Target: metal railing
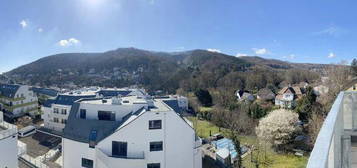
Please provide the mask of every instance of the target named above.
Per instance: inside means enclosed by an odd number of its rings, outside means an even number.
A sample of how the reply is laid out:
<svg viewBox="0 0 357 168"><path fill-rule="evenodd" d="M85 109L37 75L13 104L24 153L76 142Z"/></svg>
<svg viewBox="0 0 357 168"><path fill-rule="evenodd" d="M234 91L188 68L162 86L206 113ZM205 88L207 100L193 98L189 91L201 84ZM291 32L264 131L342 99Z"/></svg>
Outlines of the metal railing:
<svg viewBox="0 0 357 168"><path fill-rule="evenodd" d="M351 167L351 136L357 129L357 92L341 92L336 99L332 107L321 128L315 143L313 150L310 155L309 162L308 160L307 168L347 168Z"/></svg>
<svg viewBox="0 0 357 168"><path fill-rule="evenodd" d="M34 158L32 157L26 154L21 156L18 158L25 162L32 167L41 168L51 168L45 164L40 160L42 159Z"/></svg>

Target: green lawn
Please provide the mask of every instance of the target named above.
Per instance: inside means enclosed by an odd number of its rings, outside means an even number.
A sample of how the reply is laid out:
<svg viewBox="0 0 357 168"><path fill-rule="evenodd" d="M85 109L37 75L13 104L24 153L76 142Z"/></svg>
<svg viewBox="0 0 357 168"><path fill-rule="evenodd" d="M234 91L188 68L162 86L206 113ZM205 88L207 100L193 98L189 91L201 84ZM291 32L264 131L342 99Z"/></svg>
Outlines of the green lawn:
<svg viewBox="0 0 357 168"><path fill-rule="evenodd" d="M208 112L212 111L213 108L211 107L200 107L199 110L201 112Z"/></svg>
<svg viewBox="0 0 357 168"><path fill-rule="evenodd" d="M260 163L259 167L264 168L302 168L306 167L308 156L300 157L290 154L279 154L275 152L268 145L265 149L261 146L259 151L254 151L254 156L258 156L259 162ZM209 137L211 131L212 135L216 133L220 133L226 136L228 136L227 130L222 128L220 129L215 125L207 121L203 120L199 120L194 117L187 118L193 123L197 133L200 137L205 138ZM254 136L240 136L241 144L252 146L250 145L258 146L258 139ZM251 155L249 154L243 159L243 163L246 168L253 168L256 166L251 163ZM265 158L266 155L266 160Z"/></svg>

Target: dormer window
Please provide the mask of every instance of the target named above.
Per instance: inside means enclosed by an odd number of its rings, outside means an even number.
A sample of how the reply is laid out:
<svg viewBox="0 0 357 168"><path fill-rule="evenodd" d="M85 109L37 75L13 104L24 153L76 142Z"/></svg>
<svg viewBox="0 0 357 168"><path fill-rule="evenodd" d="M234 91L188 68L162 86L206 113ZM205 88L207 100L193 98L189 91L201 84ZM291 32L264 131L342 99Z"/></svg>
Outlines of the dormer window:
<svg viewBox="0 0 357 168"><path fill-rule="evenodd" d="M97 136L97 131L96 130L92 130L90 133L89 138L89 146L90 148L94 148L96 144Z"/></svg>
<svg viewBox="0 0 357 168"><path fill-rule="evenodd" d="M104 120L111 121L115 121L115 113L111 111L98 111L98 120Z"/></svg>
<svg viewBox="0 0 357 168"><path fill-rule="evenodd" d="M80 118L82 119L86 119L86 109L80 109Z"/></svg>

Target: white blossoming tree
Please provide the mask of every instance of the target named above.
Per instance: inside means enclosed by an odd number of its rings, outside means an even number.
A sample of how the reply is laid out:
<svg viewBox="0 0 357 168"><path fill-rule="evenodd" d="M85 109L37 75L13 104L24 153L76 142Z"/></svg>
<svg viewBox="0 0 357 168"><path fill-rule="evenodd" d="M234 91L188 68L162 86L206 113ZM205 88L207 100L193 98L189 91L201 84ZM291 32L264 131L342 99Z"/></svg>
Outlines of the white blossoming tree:
<svg viewBox="0 0 357 168"><path fill-rule="evenodd" d="M299 120L298 118L298 114L290 110L280 109L272 111L268 114L268 115L260 120L259 123L258 127L256 129L256 133L259 139L270 142L272 145L278 149L284 149L284 146L290 144L293 140L294 136L301 131L301 128L297 124Z"/></svg>

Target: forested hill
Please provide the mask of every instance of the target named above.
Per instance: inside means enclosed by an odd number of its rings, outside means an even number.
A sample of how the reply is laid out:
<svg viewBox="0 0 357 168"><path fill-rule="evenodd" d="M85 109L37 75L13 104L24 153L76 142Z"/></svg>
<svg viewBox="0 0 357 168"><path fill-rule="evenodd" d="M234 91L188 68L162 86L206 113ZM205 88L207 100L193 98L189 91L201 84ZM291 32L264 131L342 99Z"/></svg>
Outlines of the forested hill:
<svg viewBox="0 0 357 168"><path fill-rule="evenodd" d="M88 86L95 85L113 87L121 87L135 84L144 86L150 90L162 89L166 91L173 92L180 87L187 89L217 87L229 85L230 87L241 88L258 87L264 87L268 84L276 85L285 80L292 80L289 82L309 81L316 77L314 73L302 73L309 70L322 69L324 65L308 64L297 64L285 62L277 60L269 60L258 57L235 57L220 53L203 50L196 50L181 52L158 52L142 50L134 48L119 48L119 49L102 53L73 53L59 54L45 57L31 63L19 67L5 74L18 82L27 83L32 85L51 86L49 85L65 86L74 84L78 86ZM286 79L284 74L290 71L300 71L299 76Z"/></svg>

